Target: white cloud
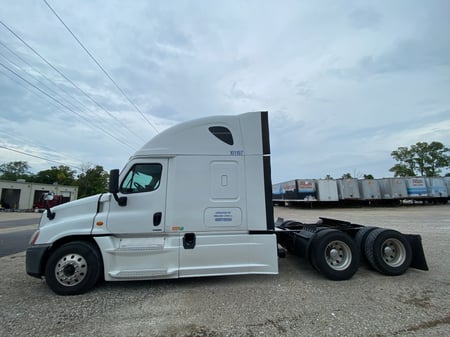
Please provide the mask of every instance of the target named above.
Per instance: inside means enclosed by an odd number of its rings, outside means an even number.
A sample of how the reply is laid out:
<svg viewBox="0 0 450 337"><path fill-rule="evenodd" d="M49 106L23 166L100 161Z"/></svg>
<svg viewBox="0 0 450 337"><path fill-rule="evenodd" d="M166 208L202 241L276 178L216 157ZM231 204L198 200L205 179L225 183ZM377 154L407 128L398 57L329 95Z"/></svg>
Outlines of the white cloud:
<svg viewBox="0 0 450 337"><path fill-rule="evenodd" d="M400 145L410 145L420 141L440 140L448 145L448 113L450 109L450 30L447 15L450 9L447 1L412 2L408 1L382 1L369 4L328 2L269 1L193 2L180 0L167 2L80 1L49 2L66 23L144 114L160 131L178 122L214 114L236 114L253 110L269 110L270 116L274 181L303 177L320 178L328 174L337 177L346 172L372 173L376 176L387 176L393 163L389 153ZM10 26L34 48L109 111L113 118L69 84L35 56L5 29L0 25L0 40L34 66L24 65L0 45L0 50L20 65L14 69L38 86L44 83L58 94L57 98L90 121L81 121L76 115L32 89L25 89L4 75L5 70L0 68L0 130L22 136L22 140L0 133L7 144L36 153L67 161L88 162L110 168L121 167L133 151L102 132L101 127L136 148L155 134L153 129L109 81L42 2L13 1L3 4L0 19ZM21 159L35 161L1 149L0 162ZM45 169L47 164L36 161L36 168ZM58 84L49 83L42 73Z"/></svg>

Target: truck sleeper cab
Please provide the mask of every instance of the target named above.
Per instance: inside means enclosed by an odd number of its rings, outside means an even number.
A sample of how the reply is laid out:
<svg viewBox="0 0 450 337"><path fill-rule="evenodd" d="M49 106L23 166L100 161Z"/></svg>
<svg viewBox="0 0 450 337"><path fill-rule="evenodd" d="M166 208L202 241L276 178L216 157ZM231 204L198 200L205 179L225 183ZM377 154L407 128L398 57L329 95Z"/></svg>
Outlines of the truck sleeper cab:
<svg viewBox="0 0 450 337"><path fill-rule="evenodd" d="M295 254L307 257L316 268L327 277L337 280L349 279L358 269L360 251L356 243L362 225L349 226L340 220L321 220L321 224L309 225L281 221L275 226L273 218L268 112L253 112L235 116L216 116L183 123L168 129L154 137L132 156L122 171L111 170L109 192L56 206L43 213L38 229L32 238L26 256L26 270L28 274L39 278L44 276L49 287L58 294L67 295L84 293L93 287L101 277L108 281L180 278L199 276L278 273L278 255L284 251L278 248L278 243ZM381 249L371 241L379 241L379 233L372 239L368 231L363 247L370 246L369 253L373 250L384 252L381 257L374 253L373 260L388 258L393 260L392 266L401 267L396 273L403 272L411 265L414 255L409 243L402 234L382 238ZM400 257L392 257L394 249Z"/></svg>

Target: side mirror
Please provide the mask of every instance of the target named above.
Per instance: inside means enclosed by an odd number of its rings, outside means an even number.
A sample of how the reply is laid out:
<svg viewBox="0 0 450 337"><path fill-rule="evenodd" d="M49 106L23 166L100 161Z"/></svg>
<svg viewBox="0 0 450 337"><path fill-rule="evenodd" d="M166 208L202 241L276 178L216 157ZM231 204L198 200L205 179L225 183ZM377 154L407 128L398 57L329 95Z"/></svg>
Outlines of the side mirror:
<svg viewBox="0 0 450 337"><path fill-rule="evenodd" d="M44 199L47 213L47 217L49 220L53 220L54 219L56 214L55 213L51 211L49 201L53 200L54 196L53 193L49 192L44 194Z"/></svg>
<svg viewBox="0 0 450 337"><path fill-rule="evenodd" d="M54 199L54 197L53 193L49 192L47 193L45 193L44 196L44 200L46 201L50 201Z"/></svg>
<svg viewBox="0 0 450 337"><path fill-rule="evenodd" d="M119 171L118 169L114 169L110 171L109 186L109 192L113 194L114 198L120 207L121 206L126 206L127 204L127 197L121 197L119 198L117 194L119 191Z"/></svg>
<svg viewBox="0 0 450 337"><path fill-rule="evenodd" d="M119 171L118 169L114 169L110 171L109 184L109 192L115 194L117 194L119 191Z"/></svg>

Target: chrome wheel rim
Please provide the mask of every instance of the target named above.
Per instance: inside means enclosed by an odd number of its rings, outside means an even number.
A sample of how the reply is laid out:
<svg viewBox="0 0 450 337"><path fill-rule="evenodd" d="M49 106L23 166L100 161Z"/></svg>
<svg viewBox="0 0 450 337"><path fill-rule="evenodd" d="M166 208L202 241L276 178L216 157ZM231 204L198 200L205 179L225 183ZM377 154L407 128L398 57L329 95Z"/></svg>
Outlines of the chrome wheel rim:
<svg viewBox="0 0 450 337"><path fill-rule="evenodd" d="M405 262L406 258L406 251L405 247L402 242L397 239L391 238L384 241L381 247L382 256L385 263L391 267L396 267L401 266Z"/></svg>
<svg viewBox="0 0 450 337"><path fill-rule="evenodd" d="M75 286L79 284L83 281L86 276L87 270L87 263L83 256L76 254L67 254L60 259L57 263L55 267L55 275L58 282L64 286Z"/></svg>
<svg viewBox="0 0 450 337"><path fill-rule="evenodd" d="M350 247L343 241L336 240L329 243L326 248L325 255L325 259L329 267L335 270L344 270L348 268L351 263L352 259L352 253Z"/></svg>

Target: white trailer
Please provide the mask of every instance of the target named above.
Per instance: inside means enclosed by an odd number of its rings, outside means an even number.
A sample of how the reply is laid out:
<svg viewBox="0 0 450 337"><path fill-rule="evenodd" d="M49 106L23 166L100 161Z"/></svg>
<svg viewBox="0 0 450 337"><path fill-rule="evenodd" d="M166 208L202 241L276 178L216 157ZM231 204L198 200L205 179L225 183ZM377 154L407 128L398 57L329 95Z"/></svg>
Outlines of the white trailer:
<svg viewBox="0 0 450 337"><path fill-rule="evenodd" d="M318 179L317 181L316 179L317 189L317 193L319 201L331 201L335 202L339 201L338 191L337 184L336 180L330 179Z"/></svg>
<svg viewBox="0 0 450 337"><path fill-rule="evenodd" d="M427 269L420 236L402 234L392 230L360 226L343 221L323 218L316 224L307 225L296 222L279 220L275 226L273 217L268 112L256 112L233 116L221 116L205 118L180 124L157 135L132 156L122 171L111 170L109 192L46 209L26 253L26 270L29 275L45 279L52 291L63 295L78 294L88 291L101 279L108 281L179 278L199 276L247 274L278 274L278 256L283 256L286 250L278 248L278 243L295 254L308 258L318 271L331 279L342 280L352 277L359 265L361 249L376 270L389 275L397 275L412 267Z"/></svg>
<svg viewBox="0 0 450 337"><path fill-rule="evenodd" d="M358 181L360 187L362 200L369 201L374 201L381 200L381 195L380 186L378 181L374 179L364 179Z"/></svg>
<svg viewBox="0 0 450 337"><path fill-rule="evenodd" d="M346 179L338 179L337 182L339 199L342 200L359 200L361 197L359 189L358 180L353 178L350 178Z"/></svg>
<svg viewBox="0 0 450 337"><path fill-rule="evenodd" d="M425 177L406 177L405 180L407 189L408 197L409 199L418 200L425 199L428 197L428 193L426 181Z"/></svg>
<svg viewBox="0 0 450 337"><path fill-rule="evenodd" d="M447 203L448 195L449 197L448 193L446 183L444 178L438 177L426 177L427 192L429 196L430 197L428 201L430 202L439 203Z"/></svg>

